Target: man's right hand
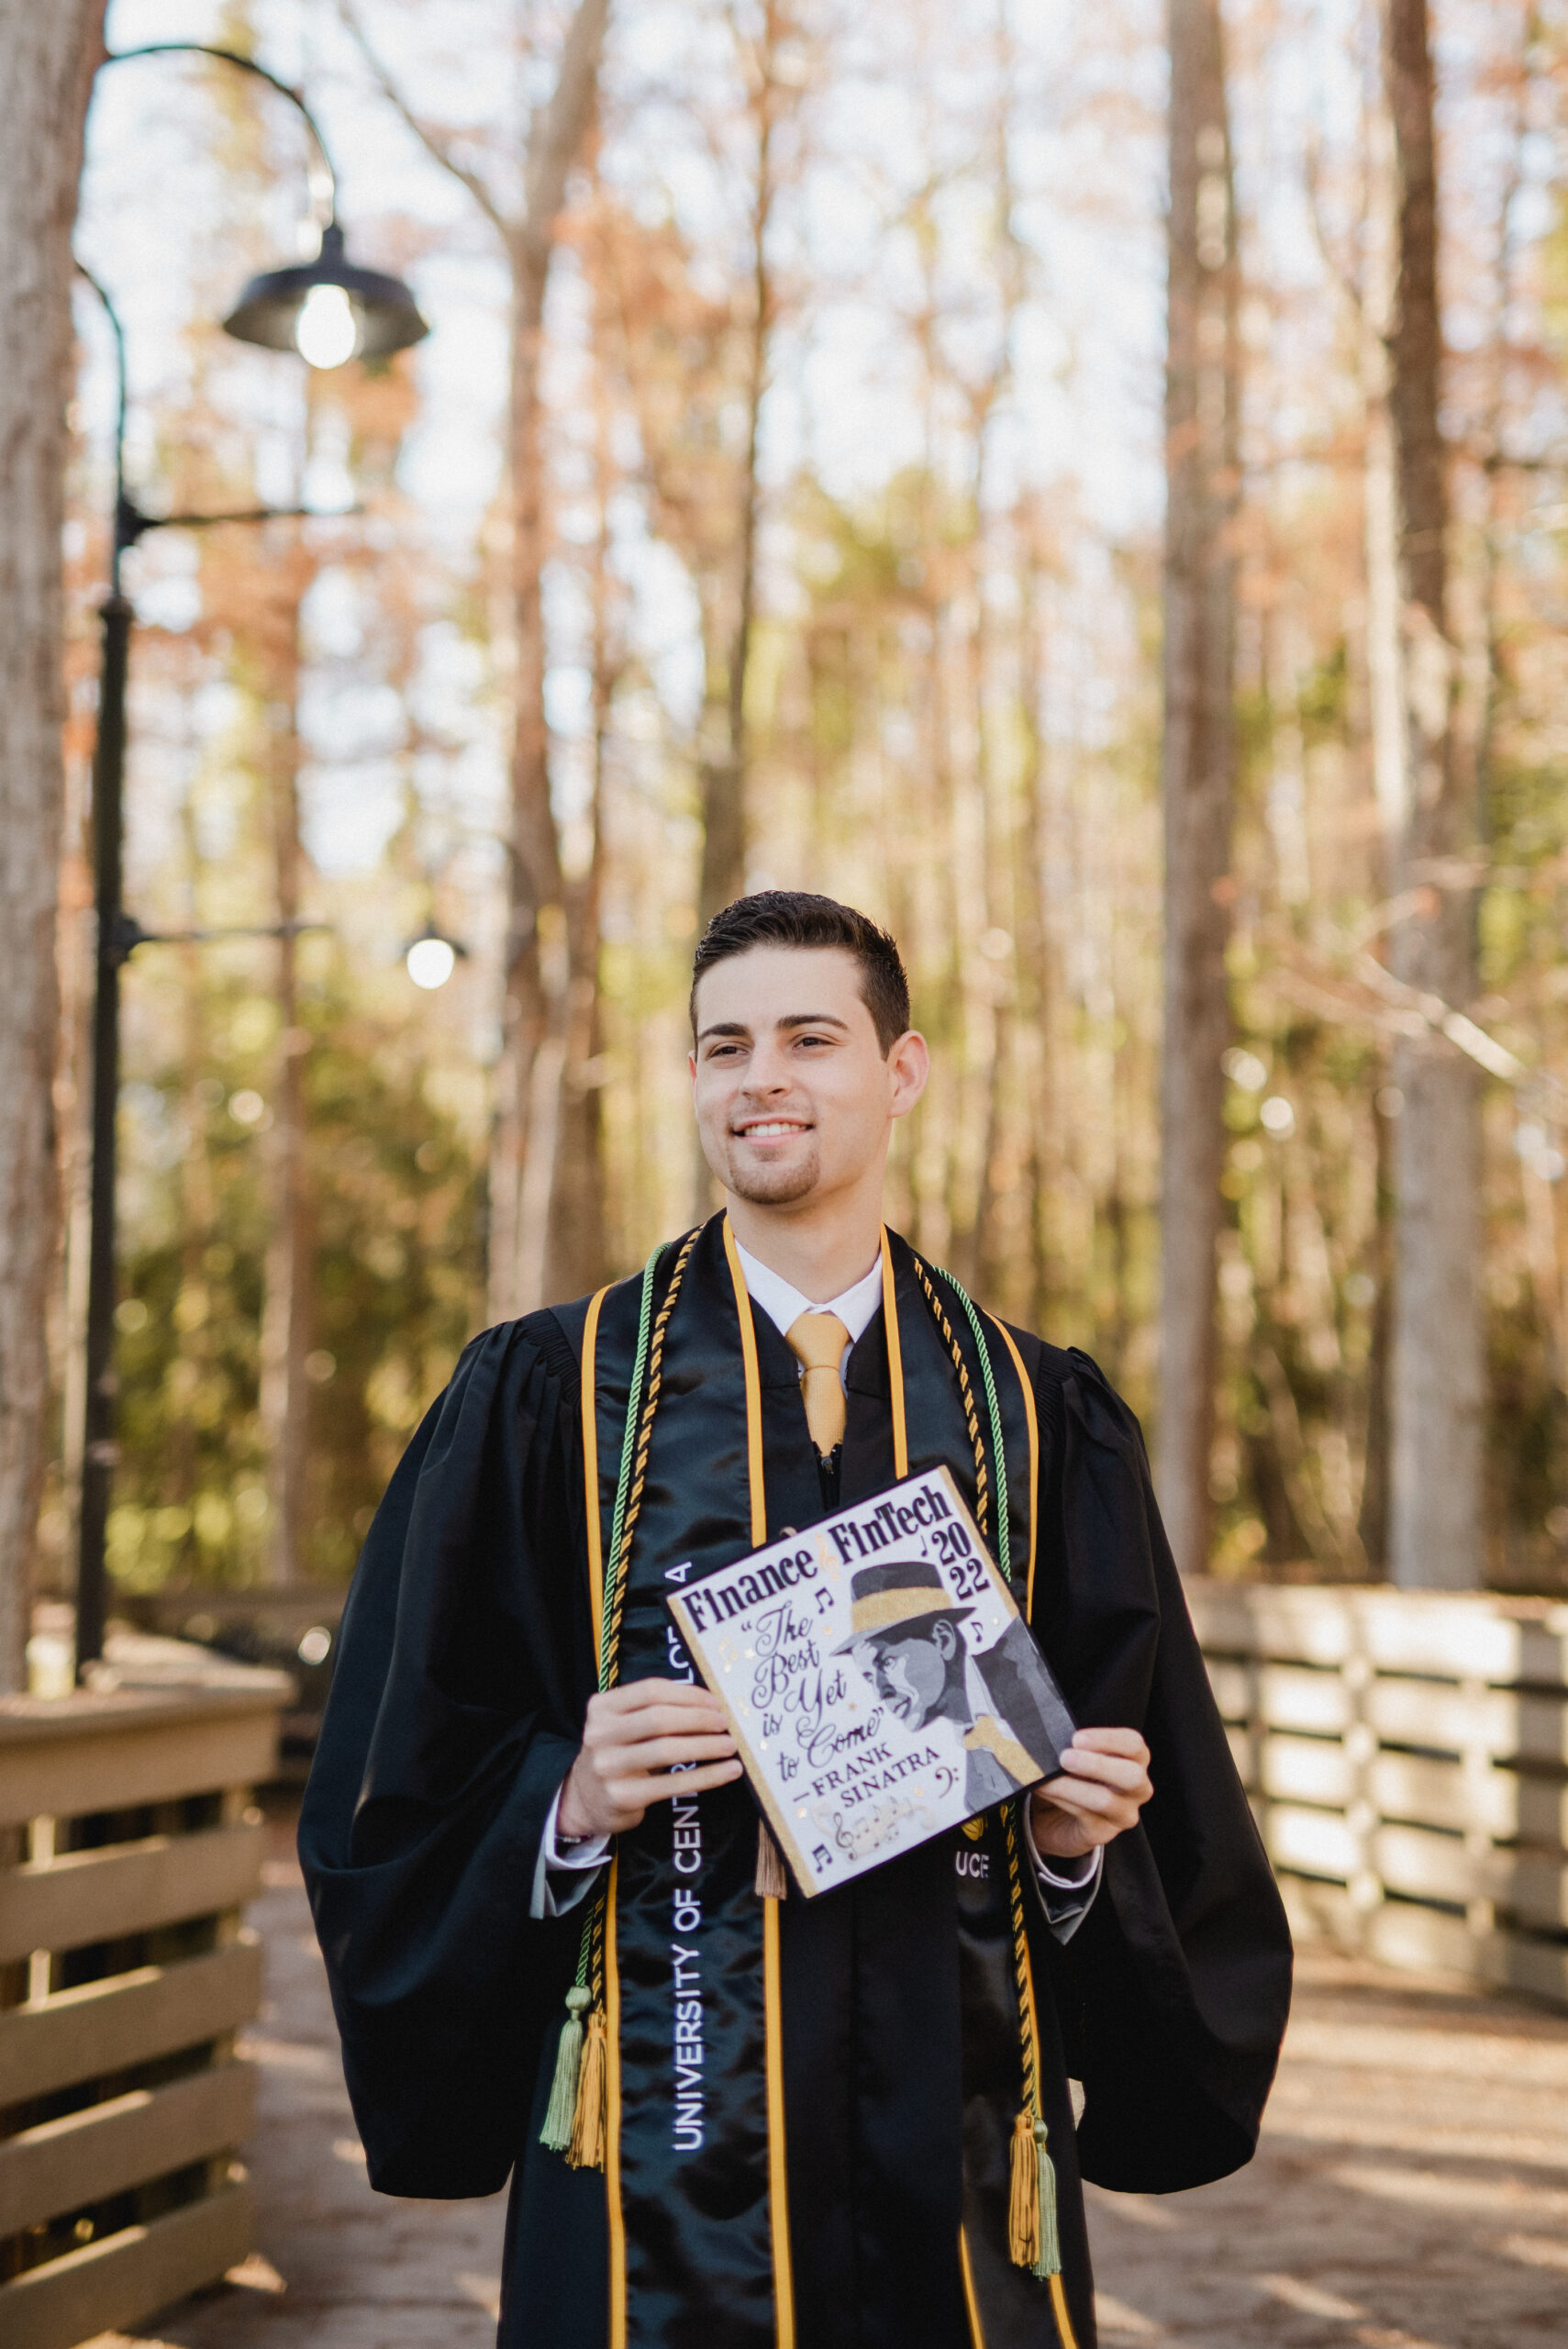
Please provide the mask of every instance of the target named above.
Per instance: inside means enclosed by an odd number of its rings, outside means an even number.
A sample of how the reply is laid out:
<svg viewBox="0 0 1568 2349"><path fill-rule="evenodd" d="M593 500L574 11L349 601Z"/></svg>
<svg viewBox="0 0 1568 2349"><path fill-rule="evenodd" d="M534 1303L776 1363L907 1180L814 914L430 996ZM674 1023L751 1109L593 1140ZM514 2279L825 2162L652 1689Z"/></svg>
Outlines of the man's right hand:
<svg viewBox="0 0 1568 2349"><path fill-rule="evenodd" d="M651 1803L701 1792L736 1779L742 1770L723 1711L706 1687L684 1682L643 1678L590 1698L581 1751L563 1784L557 1818L558 1834L571 1840L623 1832L636 1827Z"/></svg>

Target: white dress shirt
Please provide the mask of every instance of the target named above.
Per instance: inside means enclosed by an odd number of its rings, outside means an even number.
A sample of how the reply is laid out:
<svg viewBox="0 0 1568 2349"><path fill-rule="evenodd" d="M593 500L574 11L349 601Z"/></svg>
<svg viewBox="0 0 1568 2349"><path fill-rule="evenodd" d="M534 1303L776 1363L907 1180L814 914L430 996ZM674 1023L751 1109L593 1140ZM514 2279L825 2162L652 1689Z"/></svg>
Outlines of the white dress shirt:
<svg viewBox="0 0 1568 2349"><path fill-rule="evenodd" d="M866 1273L838 1297L817 1304L755 1257L737 1240L737 1252L751 1298L784 1335L801 1313L833 1313L850 1333L840 1367L840 1380L846 1380L849 1353L882 1304L882 1264L880 1251ZM610 1838L599 1835L562 1846L558 1839L559 1791L545 1821L534 1878L529 1914L539 1920L563 1914L584 1896L595 1873L607 1859ZM1024 1806L1025 1832L1050 1924L1056 1938L1065 1943L1084 1920L1097 1890L1104 1854L1098 1847L1077 1864L1063 1861L1049 1866L1035 1848L1030 1805Z"/></svg>

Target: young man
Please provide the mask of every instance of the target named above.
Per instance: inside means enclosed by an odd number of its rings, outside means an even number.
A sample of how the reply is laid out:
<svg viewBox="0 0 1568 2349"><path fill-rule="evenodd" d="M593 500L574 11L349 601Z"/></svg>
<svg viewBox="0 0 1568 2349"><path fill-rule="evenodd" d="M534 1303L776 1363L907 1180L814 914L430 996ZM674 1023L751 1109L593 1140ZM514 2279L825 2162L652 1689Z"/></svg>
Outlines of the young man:
<svg viewBox="0 0 1568 2349"><path fill-rule="evenodd" d="M769 891L718 915L699 944L692 997L695 1116L726 1209L628 1283L476 1338L412 1442L372 1531L353 1586L300 1842L373 2185L394 2194L484 2195L512 2174L499 2343L517 2349L1092 2349L1096 2335L1079 2176L1126 2190L1169 2191L1227 2174L1251 2154L1289 2000L1289 1940L1161 1531L1138 1426L1088 1359L995 1322L881 1223L882 1180L893 1123L915 1108L928 1072L895 946L863 917L824 898ZM810 1901L785 1883L717 1705L693 1678L664 1601L671 1588L937 1462L958 1478L1080 1726L1058 1776L1026 1797L1028 1675L998 1647L972 1659L918 1560L883 1562L853 1593L862 1665L900 1706L937 1718L970 1761L984 1815Z"/></svg>

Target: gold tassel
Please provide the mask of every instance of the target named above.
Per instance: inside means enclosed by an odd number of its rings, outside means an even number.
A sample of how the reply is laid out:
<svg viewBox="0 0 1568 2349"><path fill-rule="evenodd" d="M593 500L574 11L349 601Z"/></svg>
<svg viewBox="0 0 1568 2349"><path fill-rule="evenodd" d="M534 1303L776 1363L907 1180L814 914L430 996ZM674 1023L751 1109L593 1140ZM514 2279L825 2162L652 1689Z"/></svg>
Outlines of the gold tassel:
<svg viewBox="0 0 1568 2349"><path fill-rule="evenodd" d="M1024 2110L1016 2117L1011 2142L1008 2233L1010 2261L1043 2279L1062 2273L1054 2165L1047 2150L1048 2132L1044 2121Z"/></svg>
<svg viewBox="0 0 1568 2349"><path fill-rule="evenodd" d="M604 2168L606 2068L606 2017L603 2008L595 2007L587 2018L586 2032L577 2086L576 2101L567 2160L575 2168Z"/></svg>
<svg viewBox="0 0 1568 2349"><path fill-rule="evenodd" d="M589 1991L578 1984L566 1992L567 2019L561 2030L556 2064L545 2120L540 2133L540 2143L552 2150L564 2153L571 2143L584 2041L583 2011L589 2004Z"/></svg>
<svg viewBox="0 0 1568 2349"><path fill-rule="evenodd" d="M782 1898L787 1896L788 1883L781 1855L764 1820L759 1818L754 1890L759 1899Z"/></svg>
<svg viewBox="0 0 1568 2349"><path fill-rule="evenodd" d="M1014 2265L1032 2269L1040 2253L1039 2225L1040 2211L1036 2151L1031 2117L1026 2110L1016 2117L1011 2142L1008 2233L1009 2256Z"/></svg>

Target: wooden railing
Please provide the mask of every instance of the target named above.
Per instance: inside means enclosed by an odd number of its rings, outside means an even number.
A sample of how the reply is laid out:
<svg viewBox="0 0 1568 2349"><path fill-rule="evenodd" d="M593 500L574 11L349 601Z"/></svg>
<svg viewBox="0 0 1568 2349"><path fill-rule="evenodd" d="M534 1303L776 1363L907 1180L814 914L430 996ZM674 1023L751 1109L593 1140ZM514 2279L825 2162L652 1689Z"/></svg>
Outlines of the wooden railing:
<svg viewBox="0 0 1568 2349"><path fill-rule="evenodd" d="M228 1688L127 1688L61 1698L0 1698L0 2340L6 2349L67 2349L103 2332L127 2326L240 2262L250 2249L250 2194L238 2154L251 2122L252 2072L234 2055L234 2033L258 2009L261 1951L239 1913L259 1884L264 1830L249 1789L272 1775L287 1683L273 1674L246 1674Z"/></svg>
<svg viewBox="0 0 1568 2349"><path fill-rule="evenodd" d="M1273 1865L1297 1926L1401 1967L1450 1970L1568 2006L1568 1607L1549 1602L1362 1587L1261 1586L1195 1581L1186 1586L1210 1676Z"/></svg>

